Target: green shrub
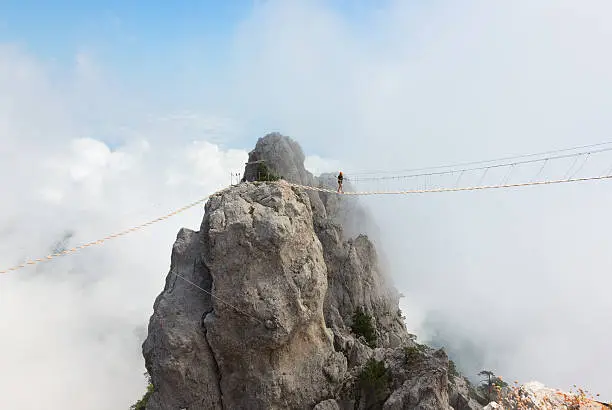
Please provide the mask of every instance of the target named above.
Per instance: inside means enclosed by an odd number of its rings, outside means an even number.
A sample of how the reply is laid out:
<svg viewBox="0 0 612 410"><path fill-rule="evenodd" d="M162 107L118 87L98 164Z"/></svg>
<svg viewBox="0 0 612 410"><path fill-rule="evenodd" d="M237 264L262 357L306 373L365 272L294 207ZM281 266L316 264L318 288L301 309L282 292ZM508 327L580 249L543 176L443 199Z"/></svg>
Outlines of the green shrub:
<svg viewBox="0 0 612 410"><path fill-rule="evenodd" d="M360 391L365 394L366 408L384 402L389 393L389 387L392 381L391 375L385 365L383 361L377 361L373 358L370 358L359 375L358 380Z"/></svg>
<svg viewBox="0 0 612 410"><path fill-rule="evenodd" d="M258 177L257 181L267 182L270 181L276 181L282 178L278 176L271 172L265 163L259 163L257 169Z"/></svg>
<svg viewBox="0 0 612 410"><path fill-rule="evenodd" d="M145 410L147 402L154 391L154 387L151 381L150 376L146 373L144 374L147 376L148 382L147 390L143 397L130 407L130 410Z"/></svg>
<svg viewBox="0 0 612 410"><path fill-rule="evenodd" d="M453 360L449 360L448 374L452 376L457 377L459 376L459 374L456 368L456 366Z"/></svg>
<svg viewBox="0 0 612 410"><path fill-rule="evenodd" d="M376 346L376 336L375 329L372 323L372 317L366 313L364 311L362 308L357 308L353 316L353 322L351 326L351 330L358 336L363 336L363 337L368 345L373 348Z"/></svg>
<svg viewBox="0 0 612 410"><path fill-rule="evenodd" d="M405 363L410 366L414 365L414 364L420 360L427 351L427 346L421 344L415 343L415 346L405 347L404 349L405 359Z"/></svg>
<svg viewBox="0 0 612 410"><path fill-rule="evenodd" d="M408 365L412 365L416 363L421 357L422 353L422 351L416 347L412 346L408 347L404 348L405 359L405 363Z"/></svg>
<svg viewBox="0 0 612 410"><path fill-rule="evenodd" d="M493 394L497 389L501 389L508 386L506 382L501 379L503 378L496 376L492 371L484 370L478 373L479 376L484 376L487 378L481 381L480 385L477 386L477 392L485 397L489 400L493 400L494 398Z"/></svg>

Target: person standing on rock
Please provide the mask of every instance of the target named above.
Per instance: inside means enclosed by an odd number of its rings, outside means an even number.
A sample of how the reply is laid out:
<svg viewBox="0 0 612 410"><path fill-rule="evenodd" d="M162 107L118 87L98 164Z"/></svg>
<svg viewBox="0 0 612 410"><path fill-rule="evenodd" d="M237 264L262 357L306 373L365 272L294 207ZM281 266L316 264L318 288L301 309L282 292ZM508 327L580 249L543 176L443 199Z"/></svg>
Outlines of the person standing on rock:
<svg viewBox="0 0 612 410"><path fill-rule="evenodd" d="M343 193L342 182L343 184L343 174L340 170L338 177L337 176L338 182L338 187L337 192L339 193Z"/></svg>

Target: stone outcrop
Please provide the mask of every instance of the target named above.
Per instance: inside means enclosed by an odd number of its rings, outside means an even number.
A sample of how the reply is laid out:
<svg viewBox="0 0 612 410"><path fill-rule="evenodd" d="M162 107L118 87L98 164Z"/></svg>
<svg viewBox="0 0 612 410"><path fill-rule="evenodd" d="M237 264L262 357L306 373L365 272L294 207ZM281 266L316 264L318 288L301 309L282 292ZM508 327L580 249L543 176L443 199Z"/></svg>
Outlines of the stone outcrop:
<svg viewBox="0 0 612 410"><path fill-rule="evenodd" d="M470 410L481 409L482 405L470 394L469 383L467 379L459 375L449 375L449 401L454 410Z"/></svg>
<svg viewBox="0 0 612 410"><path fill-rule="evenodd" d="M335 194L306 190L311 202L314 231L322 245L326 264L328 268L328 290L325 305L325 316L327 325L338 332L346 328L357 307L362 307L371 315L379 326L379 341L383 346L392 345L397 346L408 337L399 310L399 295L391 284L386 274L380 271L377 253L372 243L364 233L376 233L371 219L365 208L360 205L356 197L341 197ZM283 176L289 182L304 185L335 189L335 176L331 174L324 174L317 178L305 169L304 162L305 156L299 145L288 137L274 133L259 139L254 150L249 153L249 164L263 161L272 173ZM254 165L247 165L245 169L245 181L253 181L257 176ZM353 190L348 180L344 185L345 190Z"/></svg>
<svg viewBox="0 0 612 410"><path fill-rule="evenodd" d="M247 165L244 181L211 197L206 205L204 218L198 232L181 229L175 242L165 288L156 299L142 353L155 390L147 403L147 410L262 409L450 409L456 404L462 409L474 408L466 389L457 380L449 382L447 357L443 350L434 350L418 344L406 330L399 309L399 296L383 269L374 245L367 235L366 225L352 225L351 216L367 219L367 214L356 199L294 187L290 183L327 187L330 179L315 177L304 169L304 153L294 140L273 133L259 140L249 157L249 162L264 161L270 170L286 180L258 183L252 165Z"/></svg>
<svg viewBox="0 0 612 410"><path fill-rule="evenodd" d="M312 212L308 196L284 183L259 186L245 184L213 198L208 202L202 230L202 238L205 263L212 275L216 294L220 299L215 299L213 309L204 319L207 338L217 360L225 406L229 408L289 408L310 407L329 394L325 366L342 362L342 356L334 353L332 338L325 326L323 306L327 288L327 268L324 261L322 247L314 232L312 224Z"/></svg>
<svg viewBox="0 0 612 410"><path fill-rule="evenodd" d="M212 278L202 261L199 250L199 233L186 229L180 229L172 251L171 270L167 277L165 287L154 303L154 312L149 322L148 336L143 345L143 350L146 366L156 390L148 401L147 410L183 409L221 409L221 394L217 364L201 324L202 315L213 310L212 297L179 278L176 274L201 287L210 290L212 285Z"/></svg>
<svg viewBox="0 0 612 410"><path fill-rule="evenodd" d="M492 402L487 405L484 409L530 409L541 410L556 409L579 410L606 410L612 407L612 405L599 402L590 397L585 393L571 394L547 387L543 384L537 381L533 381L517 386L508 386L502 389L500 393L500 403Z"/></svg>

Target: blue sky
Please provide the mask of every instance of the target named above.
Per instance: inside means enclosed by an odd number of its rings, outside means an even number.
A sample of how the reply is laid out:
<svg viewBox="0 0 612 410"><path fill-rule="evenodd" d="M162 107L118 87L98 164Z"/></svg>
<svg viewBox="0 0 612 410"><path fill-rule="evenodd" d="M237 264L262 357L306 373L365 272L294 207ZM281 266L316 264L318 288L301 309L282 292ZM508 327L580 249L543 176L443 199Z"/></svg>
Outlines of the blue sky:
<svg viewBox="0 0 612 410"><path fill-rule="evenodd" d="M139 1L75 1L71 0L45 1L19 1L7 0L0 5L0 43L13 44L46 66L48 75L55 76L56 85L64 80L69 81L78 55L86 55L93 63L96 69L101 69L108 86L113 84L122 95L138 104L145 104L147 110L155 110L155 114L199 107L201 96L215 83L224 63L235 26L251 12L254 0L157 2ZM100 138L113 147L121 139L104 127L93 131L92 137ZM95 123L106 124L105 116Z"/></svg>
<svg viewBox="0 0 612 410"><path fill-rule="evenodd" d="M75 55L80 52L87 52L104 61L105 65L121 76L131 77L145 66L147 76L170 74L178 69L172 62L183 61L186 53L193 52L195 43L200 49L216 55L215 60L219 59L230 38L229 35L234 25L249 12L252 4L252 0L159 2L135 1L89 1L85 2L62 0L52 2L7 0L0 7L0 40L15 43L33 53L43 60L71 64Z"/></svg>
<svg viewBox="0 0 612 410"><path fill-rule="evenodd" d="M251 17L257 7L267 1L255 0L150 2L141 0L127 2L115 0L107 1L89 1L59 0L55 1L7 0L0 5L0 43L13 44L36 58L39 62L55 69L47 71L65 78L74 68L76 55L86 54L126 96L148 102L148 109L156 106L161 111L194 109L223 111L216 102L211 103L205 96L226 94L222 85L231 82L227 68L232 67L233 47L239 25ZM349 21L353 29L368 26L359 24L367 20L371 11L384 5L388 1L374 3L363 0L321 0L310 3L323 6L339 20ZM262 129L283 131L264 120L255 119L250 127L252 133L260 134ZM232 105L231 96L225 106ZM251 145L252 135L246 145ZM114 144L111 137L107 142Z"/></svg>
<svg viewBox="0 0 612 410"><path fill-rule="evenodd" d="M204 1L160 2L154 3L140 0L128 2L118 1L95 1L87 2L62 0L51 2L33 1L29 0L21 1L8 0L3 2L2 7L1 28L4 39L27 44L34 51L45 54L56 55L77 50L85 45L112 46L115 52L125 49L140 50L144 53L159 52L159 47L164 48L193 37L222 40L234 23L250 11L252 0L239 0L224 2L208 0Z"/></svg>
<svg viewBox="0 0 612 410"><path fill-rule="evenodd" d="M21 0L5 0L0 6L0 41L18 44L43 59L70 61L77 52L85 50L94 52L107 63L115 66L119 72L127 73L136 59L157 73L172 69L173 56L179 60L187 53L193 53L196 47L207 52L207 57L221 63L224 51L232 39L232 31L239 22L247 17L261 0L248 0L218 1L214 0L158 2L138 0L128 2L115 0L107 1L94 0L90 1L62 0L51 1ZM368 1L331 0L321 2L343 15L356 21L374 8Z"/></svg>

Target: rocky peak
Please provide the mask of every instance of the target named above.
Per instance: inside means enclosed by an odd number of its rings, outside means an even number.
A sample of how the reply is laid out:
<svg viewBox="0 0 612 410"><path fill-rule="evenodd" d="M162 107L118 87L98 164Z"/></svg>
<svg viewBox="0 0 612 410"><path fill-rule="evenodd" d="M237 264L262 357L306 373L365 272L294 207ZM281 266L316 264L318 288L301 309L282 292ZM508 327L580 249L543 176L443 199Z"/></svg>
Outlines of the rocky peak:
<svg viewBox="0 0 612 410"><path fill-rule="evenodd" d="M304 164L305 156L301 148L298 143L289 137L276 133L270 133L258 140L254 149L249 153L248 162L245 168L243 181L247 182L252 182L258 180L258 173L260 169L260 163L265 164L274 175L281 176L288 181L299 184L308 185L312 184L314 178L312 174L306 170Z"/></svg>
<svg viewBox="0 0 612 410"><path fill-rule="evenodd" d="M286 180L258 183L251 164L246 166L244 182L210 197L199 232L181 228L172 250L171 265L164 289L156 299L143 349L146 364L154 389L146 405L147 410L198 409L451 409L476 409L465 388L448 376L448 358L443 350L434 350L418 344L405 328L398 303L399 296L380 264L378 252L368 236L349 227L351 218L359 209L359 203L346 206L346 197L294 187L291 182L307 185L324 184L304 169L304 153L296 142L278 134L270 134L260 140L249 156L249 162L264 160L271 171L282 175Z"/></svg>
<svg viewBox="0 0 612 410"><path fill-rule="evenodd" d="M304 168L305 155L299 144L291 138L277 133L270 133L258 140L254 149L249 153L248 162L245 167L243 182L250 182L257 181L266 170L273 174L291 183L337 190L337 174L325 173L315 176ZM319 225L331 221L339 225L348 237L356 237L361 234L378 237L379 233L368 210L362 206L356 197L340 197L336 194L308 191L315 218L315 224ZM345 191L352 191L353 187L349 177L343 183Z"/></svg>

